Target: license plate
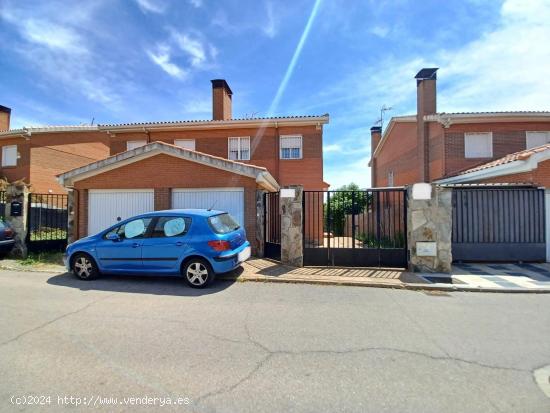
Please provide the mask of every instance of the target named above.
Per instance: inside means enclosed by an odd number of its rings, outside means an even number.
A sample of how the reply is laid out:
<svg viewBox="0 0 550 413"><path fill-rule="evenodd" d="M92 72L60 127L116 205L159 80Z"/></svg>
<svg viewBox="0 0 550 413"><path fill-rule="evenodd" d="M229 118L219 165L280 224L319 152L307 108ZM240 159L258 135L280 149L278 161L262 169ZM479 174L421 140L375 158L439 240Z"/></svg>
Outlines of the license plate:
<svg viewBox="0 0 550 413"><path fill-rule="evenodd" d="M251 254L251 249L250 247L246 247L245 249L238 254L238 262L243 262L250 258Z"/></svg>

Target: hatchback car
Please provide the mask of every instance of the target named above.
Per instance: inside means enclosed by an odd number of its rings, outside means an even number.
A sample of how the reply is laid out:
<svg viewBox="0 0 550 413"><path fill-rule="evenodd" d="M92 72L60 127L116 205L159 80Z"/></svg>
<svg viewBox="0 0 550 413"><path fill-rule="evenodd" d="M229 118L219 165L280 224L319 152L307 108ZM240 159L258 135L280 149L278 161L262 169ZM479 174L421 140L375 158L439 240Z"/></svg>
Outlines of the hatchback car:
<svg viewBox="0 0 550 413"><path fill-rule="evenodd" d="M100 273L117 274L138 274L181 275L192 288L203 288L213 281L216 274L228 272L234 269L250 257L251 249L243 228L226 212L198 209L184 209L151 212L126 219L99 233L79 240L67 246L65 257L65 265L78 279L89 280L96 278Z"/></svg>
<svg viewBox="0 0 550 413"><path fill-rule="evenodd" d="M0 218L0 257L6 256L12 249L15 243L15 238L14 240L15 233L9 224L4 221Z"/></svg>

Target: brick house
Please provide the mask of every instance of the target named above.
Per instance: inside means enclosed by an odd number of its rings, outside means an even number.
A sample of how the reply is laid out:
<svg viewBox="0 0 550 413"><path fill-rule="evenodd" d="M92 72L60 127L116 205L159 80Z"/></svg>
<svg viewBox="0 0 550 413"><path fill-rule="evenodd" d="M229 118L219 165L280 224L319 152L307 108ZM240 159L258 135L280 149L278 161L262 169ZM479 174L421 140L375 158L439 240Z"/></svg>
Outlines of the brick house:
<svg viewBox="0 0 550 413"><path fill-rule="evenodd" d="M371 127L371 165L373 187L398 186L419 182L468 183L483 182L530 183L550 188L550 161L545 160L546 155L550 160L550 149L535 149L536 156L532 156L532 149L550 143L550 112L487 112L447 113L437 112L436 69L423 69L416 75L417 85L417 115L392 117L383 135L380 127Z"/></svg>
<svg viewBox="0 0 550 413"><path fill-rule="evenodd" d="M213 120L97 125L95 133L101 134L108 144L108 157L71 168L65 168L57 172L59 184L73 193L76 202L75 237L79 238L95 232L121 219L146 211L173 208L214 208L228 211L245 227L252 243L256 229L256 190L273 191L284 185L303 185L306 190L324 190L329 186L323 180L323 164L322 143L323 125L328 123L329 115L239 119L232 119L232 92L225 80L212 80Z"/></svg>

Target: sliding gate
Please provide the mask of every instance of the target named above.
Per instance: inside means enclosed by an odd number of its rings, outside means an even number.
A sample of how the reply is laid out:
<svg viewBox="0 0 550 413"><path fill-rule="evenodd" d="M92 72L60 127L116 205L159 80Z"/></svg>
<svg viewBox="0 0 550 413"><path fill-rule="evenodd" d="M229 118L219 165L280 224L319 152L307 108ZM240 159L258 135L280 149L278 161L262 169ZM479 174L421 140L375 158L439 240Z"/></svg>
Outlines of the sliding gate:
<svg viewBox="0 0 550 413"><path fill-rule="evenodd" d="M406 225L406 190L402 188L389 188L354 191L304 191L303 202L304 265L323 266L329 265L338 266L393 267L405 268L407 264Z"/></svg>

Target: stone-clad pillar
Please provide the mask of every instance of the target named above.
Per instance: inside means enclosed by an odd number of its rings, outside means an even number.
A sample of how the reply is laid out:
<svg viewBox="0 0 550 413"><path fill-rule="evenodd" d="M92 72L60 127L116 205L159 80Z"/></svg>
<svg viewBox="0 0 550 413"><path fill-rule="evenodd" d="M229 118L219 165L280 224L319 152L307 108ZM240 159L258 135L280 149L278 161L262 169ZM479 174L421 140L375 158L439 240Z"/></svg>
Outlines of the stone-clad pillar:
<svg viewBox="0 0 550 413"><path fill-rule="evenodd" d="M281 228L281 263L301 267L303 266L303 211L302 206L303 186L289 186L281 189L280 196Z"/></svg>
<svg viewBox="0 0 550 413"><path fill-rule="evenodd" d="M410 258L409 267L411 271L426 272L437 272L450 273L452 261L451 243L452 229L452 189L429 184L421 183L408 188L407 228L408 246Z"/></svg>
<svg viewBox="0 0 550 413"><path fill-rule="evenodd" d="M265 213L264 196L266 191L259 189L256 192L256 233L255 233L257 249L256 252L258 257L264 257L265 241L265 232L264 234L265 226Z"/></svg>
<svg viewBox="0 0 550 413"><path fill-rule="evenodd" d="M68 241L67 239L68 244L72 243L72 242L76 241L78 235L76 233L76 224L75 219L77 212L76 207L78 203L77 196L78 196L75 190L69 188L67 199L67 235Z"/></svg>
<svg viewBox="0 0 550 413"><path fill-rule="evenodd" d="M12 255L19 257L26 258L28 253L26 242L28 225L27 226L28 212L28 198L29 191L27 186L22 183L12 183L7 186L6 191L6 208L5 210L6 220L11 226L15 232L15 244L12 250ZM18 216L12 216L12 202L16 202L21 204L21 214Z"/></svg>

